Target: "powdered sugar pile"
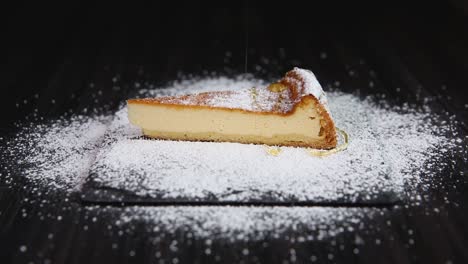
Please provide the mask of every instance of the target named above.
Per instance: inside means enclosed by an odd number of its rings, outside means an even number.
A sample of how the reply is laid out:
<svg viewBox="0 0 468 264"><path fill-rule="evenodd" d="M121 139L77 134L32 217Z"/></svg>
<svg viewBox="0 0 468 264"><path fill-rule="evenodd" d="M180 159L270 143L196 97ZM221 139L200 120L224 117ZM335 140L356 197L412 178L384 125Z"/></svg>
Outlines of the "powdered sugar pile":
<svg viewBox="0 0 468 264"><path fill-rule="evenodd" d="M206 201L233 201L238 202L259 201L280 202L284 201L319 202L390 202L389 198L403 194L406 178L418 178L420 173L415 170L424 170L426 166L438 163L443 154L438 149L451 147L455 142L446 136L450 128L436 125L430 113L418 112L409 107L393 108L377 105L370 99L360 99L354 95L332 92L329 96L329 105L337 126L348 132L351 138L348 150L325 158L312 157L304 148L282 147L279 157L268 155L264 146L232 143L183 142L142 139L139 129L129 124L125 107L117 113L109 131L105 145L98 155L97 161L92 170L94 175L92 180L97 186L126 191L142 197L152 197L159 201L176 199ZM196 88L188 85L185 92L197 92ZM212 85L214 90L220 86ZM175 95L181 91L174 91ZM148 93L157 96L154 92Z"/></svg>
<svg viewBox="0 0 468 264"><path fill-rule="evenodd" d="M144 196L163 195L167 197L203 198L209 196L217 196L218 200L249 199L260 199L266 195L279 200L292 197L297 200L335 200L345 197L350 201L361 199L374 199L382 192L390 191L399 194L415 194L417 184L436 175L435 167L443 168L448 166L450 161L443 158L449 153L460 150L464 140L454 132L452 123L432 114L429 110L417 110L410 106L394 107L368 99L361 99L354 95L331 91L328 96L330 110L337 125L349 133L351 138L349 147L346 151L324 158L311 157L303 148L284 148L278 157L267 155L263 146L225 143L175 142L143 139L138 129L129 125L124 107L114 115L100 116L76 116L40 124L32 124L25 127L12 139L6 142L3 156L11 159L1 176L9 183L18 175L27 181L27 185L40 190L51 189L64 193L68 193L79 190L92 165L97 177L93 179L105 186L126 190ZM194 234L203 237L215 235L228 237L234 234L248 235L256 232L277 234L290 227L296 225L314 228L324 223L329 227L328 236L342 231L347 221L358 222L366 215L371 215L367 209L294 207L290 208L265 207L261 208L239 207L136 207L105 209L101 207L92 207L92 212L110 212L111 221L132 225L139 221L166 229L191 229ZM145 89L138 92L140 96L172 95L214 90L246 89L266 84L262 80L231 79L222 77L218 78L177 82L163 89Z"/></svg>
<svg viewBox="0 0 468 264"><path fill-rule="evenodd" d="M352 201L361 200L374 200L383 194L402 187L401 177L395 177L389 170L400 170L400 167L390 168L384 151L375 151L381 144L380 139L370 131L365 130L370 125L368 120L360 120L345 127L353 137L348 151L325 158L311 157L304 148L283 147L280 155L276 157L267 154L265 146L229 143L183 142L152 140L136 138L141 135L138 129L128 124L125 108L118 113L112 126L116 130L110 130L108 140L98 155L97 162L92 170L95 176L94 180L98 185L131 192L141 196L158 197L162 199L182 198L190 200L205 200L213 198L220 201L250 201L254 200L285 201L334 201L343 199ZM428 147L439 142L425 142L432 139L423 139L419 147ZM336 97L344 102L349 101L349 97L344 98ZM362 110L356 109L356 113L361 118ZM343 108L338 114L345 115L346 108ZM350 117L349 121L356 119Z"/></svg>
<svg viewBox="0 0 468 264"><path fill-rule="evenodd" d="M12 161L4 165L11 167L7 171L14 171L25 177L27 181L36 186L47 189L51 188L67 192L79 189L82 182L88 175L90 166L94 162L97 151L102 142L109 120L109 116L86 116L78 115L68 118L64 118L46 123L32 124L23 125L20 131L12 140L6 142L6 150L4 154L4 158L8 158Z"/></svg>

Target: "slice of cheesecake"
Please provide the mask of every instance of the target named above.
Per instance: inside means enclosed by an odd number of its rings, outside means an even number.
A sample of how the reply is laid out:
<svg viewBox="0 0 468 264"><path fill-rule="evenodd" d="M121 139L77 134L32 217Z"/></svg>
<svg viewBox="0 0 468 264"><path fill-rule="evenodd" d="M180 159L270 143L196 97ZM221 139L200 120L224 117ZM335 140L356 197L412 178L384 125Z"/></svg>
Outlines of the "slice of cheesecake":
<svg viewBox="0 0 468 264"><path fill-rule="evenodd" d="M328 111L326 97L319 83L312 72L304 69L295 68L290 71L279 81L268 86L241 90L230 91L208 92L190 95L128 100L128 116L131 123L142 128L143 134L153 138L175 140L204 141L235 142L287 146L296 146L329 149L336 147L337 143L335 125Z"/></svg>

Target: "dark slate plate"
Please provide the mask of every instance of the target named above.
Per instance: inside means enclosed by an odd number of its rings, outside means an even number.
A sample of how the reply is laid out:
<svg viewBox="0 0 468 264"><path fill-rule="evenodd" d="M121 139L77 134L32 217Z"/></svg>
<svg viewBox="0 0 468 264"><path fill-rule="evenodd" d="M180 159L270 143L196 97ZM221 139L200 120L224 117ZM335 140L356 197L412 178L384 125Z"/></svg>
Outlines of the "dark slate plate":
<svg viewBox="0 0 468 264"><path fill-rule="evenodd" d="M108 188L89 181L83 188L81 199L86 204L105 204L128 205L153 205L157 206L176 205L186 206L205 205L256 206L305 206L350 207L385 207L397 204L401 198L398 193L389 191L383 192L378 196L376 196L371 199L361 199L365 194L360 195L356 200L352 200L344 195L341 199L314 201L315 200L299 201L293 198L279 201L274 195L265 194L265 198L261 199L238 200L220 201L217 197L211 196L201 199L193 199L185 197L171 198L166 198L162 196L140 196L132 192L120 189Z"/></svg>

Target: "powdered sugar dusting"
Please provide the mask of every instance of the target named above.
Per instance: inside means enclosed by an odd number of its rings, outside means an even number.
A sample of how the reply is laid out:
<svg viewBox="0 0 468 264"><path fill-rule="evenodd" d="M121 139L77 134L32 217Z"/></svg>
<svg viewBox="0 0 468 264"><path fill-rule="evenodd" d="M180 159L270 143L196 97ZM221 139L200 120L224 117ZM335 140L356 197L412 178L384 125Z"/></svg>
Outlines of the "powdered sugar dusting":
<svg viewBox="0 0 468 264"><path fill-rule="evenodd" d="M193 105L232 109L239 109L254 112L264 112L285 113L292 110L294 103L291 99L287 90L278 93L269 91L265 85L260 87L253 87L248 89L244 89L231 91L219 91L207 93L203 93L173 97L148 98L140 99L140 101L150 103L154 101L159 103L166 104Z"/></svg>
<svg viewBox="0 0 468 264"><path fill-rule="evenodd" d="M118 129L108 132L112 135L122 135L108 143L99 154L93 171L97 177L92 179L101 185L132 192L144 196L171 198L206 199L213 196L222 201L241 201L260 200L267 197L271 200L328 201L346 198L353 202L358 199L374 200L383 192L389 192L401 187L400 177L393 179L393 175L388 173L389 169L383 152L377 152L372 149L380 144L379 138L365 129L368 125L363 122L356 123L354 127L350 127L349 133L356 136L347 151L328 158L321 159L308 155L305 149L300 148L284 147L278 158L267 154L263 146L231 143L183 142L141 139L134 137L139 135L129 123L120 123L125 120L126 112L124 108L117 115L119 126L112 126ZM375 155L369 156L367 151L373 151ZM365 196L360 195L365 191Z"/></svg>
<svg viewBox="0 0 468 264"><path fill-rule="evenodd" d="M216 234L223 234L222 238L227 238L232 241L241 240L262 240L286 232L293 234L303 241L320 240L335 236L345 231L344 226L348 229L355 228L362 219L371 218L377 211L367 208L347 208L311 207L307 208L295 207L235 207L231 206L219 207L208 206L198 207L183 207L170 206L161 208L135 207L128 207L122 212L119 224L123 226L130 225L136 220L144 222L148 225L148 232L156 233L162 228L175 231L185 228L190 223L190 235L197 238L216 238ZM300 233L304 229L310 228L308 233Z"/></svg>
<svg viewBox="0 0 468 264"><path fill-rule="evenodd" d="M434 162L442 157L439 148L453 144L445 135L446 128L436 126L431 119L431 114L416 111L408 107L400 108L393 108L378 106L369 99L362 100L352 95L335 92L329 94L331 110L335 118L336 125L349 133L351 137L349 146L346 151L324 158L311 157L303 148L283 147L280 155L276 157L269 155L262 146L231 143L185 142L140 139L141 133L126 120L126 108L121 109L116 115L116 125L107 133L113 137L101 151L92 170L97 177L93 179L98 185L128 191L144 197L157 197L161 199L181 198L185 199L206 200L216 196L216 201L256 201L264 199L276 201L311 201L315 202L344 201L363 201L367 202L378 201L383 194L402 194L406 178L413 177L415 168L423 168L429 161Z"/></svg>
<svg viewBox="0 0 468 264"><path fill-rule="evenodd" d="M222 107L234 109L241 109L256 112L276 112L283 113L291 111L293 106L293 102L290 99L286 90L280 93L271 92L265 87L253 87L250 89L245 89L240 91L234 92L227 96L210 98L208 102L211 106L218 107Z"/></svg>
<svg viewBox="0 0 468 264"><path fill-rule="evenodd" d="M94 161L98 148L102 142L109 120L109 116L82 116L78 115L70 118L65 118L45 123L24 125L15 138L7 142L5 157L9 157L13 162L8 164L14 172L22 168L21 174L25 176L27 180L36 185L37 185L64 191L68 191L79 190L81 183L89 172L89 168Z"/></svg>
<svg viewBox="0 0 468 264"><path fill-rule="evenodd" d="M11 160L3 169L2 180L10 185L19 178L27 180L27 186L40 191L53 189L64 194L78 192L94 161L93 170L99 172L101 182L144 195L163 193L168 197L180 195L191 198L203 198L206 190L222 199L235 199L258 198L271 190L270 195L279 200L285 195L292 195L297 199L336 199L342 197L354 198L363 190L371 196L386 190L407 194L416 199L422 195L417 187L453 163L445 158L449 153L465 152L462 162L466 162L466 139L454 132L455 121L435 115L429 109L419 110L409 106L392 107L384 102L377 104L373 99L361 99L355 95L333 92L327 96L337 126L350 133L350 144L347 151L323 158L312 157L299 148L284 148L278 157L268 156L262 146L227 143L175 142L142 139L138 128L129 126L124 108L114 115L66 117L46 123L34 123L22 128L20 132L6 142L2 157ZM298 239L311 240L332 236L353 228L366 217L373 217L374 209L283 207L144 207L108 208L98 206L89 208L89 215L101 214L106 221L119 224L123 231L142 224L153 230L181 230L203 238L219 237L240 240L279 235L287 230L301 230L301 226L310 231L307 235L297 234ZM183 94L215 90L248 89L266 84L260 80L221 78L179 81L168 87L147 87L138 94L143 97ZM239 192L230 192L228 186L238 188ZM344 179L338 179L331 172L341 175ZM127 172L131 169L135 174L115 172ZM46 203L52 198L44 197ZM50 217L61 218L52 213ZM213 175L222 176L215 179Z"/></svg>

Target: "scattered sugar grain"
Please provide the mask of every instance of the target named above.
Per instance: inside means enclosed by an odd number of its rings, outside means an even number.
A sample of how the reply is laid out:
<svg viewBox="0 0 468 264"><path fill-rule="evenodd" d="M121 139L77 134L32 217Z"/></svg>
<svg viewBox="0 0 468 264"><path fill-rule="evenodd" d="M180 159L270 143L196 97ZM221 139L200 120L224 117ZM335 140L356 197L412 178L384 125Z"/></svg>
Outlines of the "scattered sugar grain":
<svg viewBox="0 0 468 264"><path fill-rule="evenodd" d="M27 246L23 245L22 244L19 248L19 251L23 253L27 251Z"/></svg>

